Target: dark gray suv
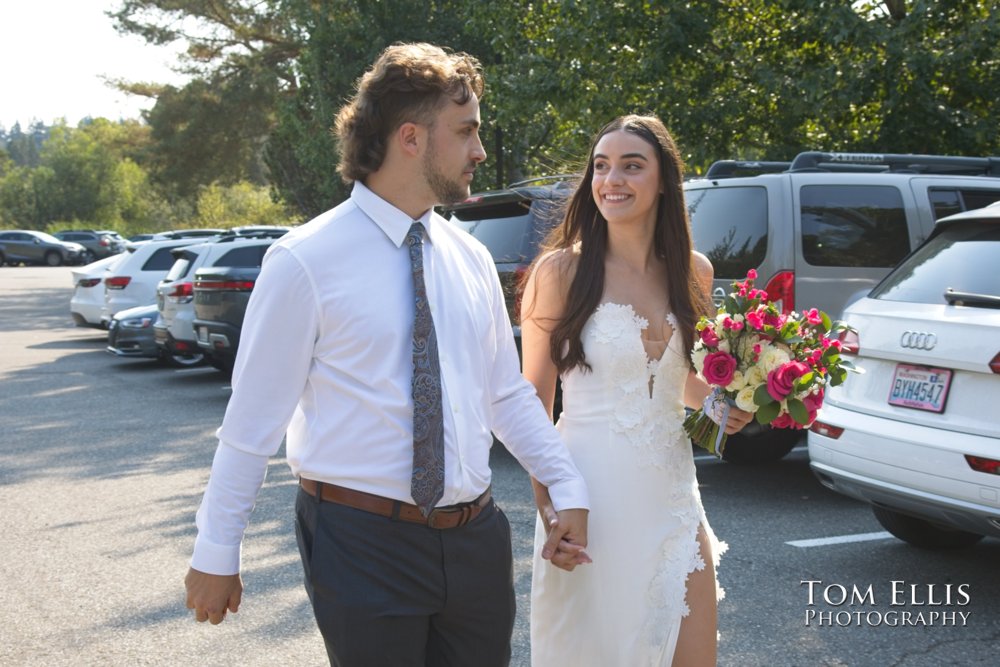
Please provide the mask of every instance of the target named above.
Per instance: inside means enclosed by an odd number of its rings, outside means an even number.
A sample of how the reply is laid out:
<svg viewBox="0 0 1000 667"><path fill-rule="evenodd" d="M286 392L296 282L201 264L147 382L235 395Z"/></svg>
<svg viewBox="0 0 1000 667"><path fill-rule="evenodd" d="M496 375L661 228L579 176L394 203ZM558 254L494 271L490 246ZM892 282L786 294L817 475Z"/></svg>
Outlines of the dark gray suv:
<svg viewBox="0 0 1000 667"><path fill-rule="evenodd" d="M49 234L33 230L0 230L0 267L4 264L41 264L53 266L78 264L82 262L85 250L83 246L77 243L60 240Z"/></svg>

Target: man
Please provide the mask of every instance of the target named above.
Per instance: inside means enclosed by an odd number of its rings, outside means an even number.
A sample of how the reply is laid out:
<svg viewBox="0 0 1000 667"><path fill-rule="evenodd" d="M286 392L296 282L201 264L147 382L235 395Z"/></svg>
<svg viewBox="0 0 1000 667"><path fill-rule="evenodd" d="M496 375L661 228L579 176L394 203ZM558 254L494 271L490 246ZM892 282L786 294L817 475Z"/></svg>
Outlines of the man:
<svg viewBox="0 0 1000 667"><path fill-rule="evenodd" d="M489 497L491 430L548 490L558 515L543 552L550 558L562 540L580 551L586 544L587 489L530 385L522 378L501 290L490 255L480 244L433 212L432 206L467 198L476 167L486 156L478 135L483 80L477 60L423 43L388 47L358 83L357 93L337 117L341 176L354 186L349 200L286 235L269 250L247 311L228 405L209 482L197 518L199 531L187 580L187 604L198 620L218 623L241 603L240 543L270 455L275 454L287 429L287 459L301 483L296 503L296 529L309 595L332 665L505 665L509 663L514 604L509 523Z"/></svg>

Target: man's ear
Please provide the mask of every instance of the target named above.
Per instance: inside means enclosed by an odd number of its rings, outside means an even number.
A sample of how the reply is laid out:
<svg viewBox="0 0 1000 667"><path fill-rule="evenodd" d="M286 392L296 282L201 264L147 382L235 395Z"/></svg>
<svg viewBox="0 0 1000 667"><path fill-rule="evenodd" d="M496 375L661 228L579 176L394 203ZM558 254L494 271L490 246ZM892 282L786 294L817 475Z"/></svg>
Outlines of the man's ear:
<svg viewBox="0 0 1000 667"><path fill-rule="evenodd" d="M411 156L416 156L420 151L424 142L425 132L425 128L413 122L405 122L399 128L396 133L396 139L404 153Z"/></svg>

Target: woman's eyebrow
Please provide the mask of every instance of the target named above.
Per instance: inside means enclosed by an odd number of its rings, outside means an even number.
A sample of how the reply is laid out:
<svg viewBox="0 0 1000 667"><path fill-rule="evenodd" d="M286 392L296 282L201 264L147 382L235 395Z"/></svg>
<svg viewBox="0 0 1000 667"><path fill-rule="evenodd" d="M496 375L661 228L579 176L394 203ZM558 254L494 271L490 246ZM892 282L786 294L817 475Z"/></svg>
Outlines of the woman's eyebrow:
<svg viewBox="0 0 1000 667"><path fill-rule="evenodd" d="M648 158L644 155L640 153L628 153L623 155L622 155L620 159L627 159L638 158L648 162ZM594 159L609 159L609 156L599 153L594 154Z"/></svg>

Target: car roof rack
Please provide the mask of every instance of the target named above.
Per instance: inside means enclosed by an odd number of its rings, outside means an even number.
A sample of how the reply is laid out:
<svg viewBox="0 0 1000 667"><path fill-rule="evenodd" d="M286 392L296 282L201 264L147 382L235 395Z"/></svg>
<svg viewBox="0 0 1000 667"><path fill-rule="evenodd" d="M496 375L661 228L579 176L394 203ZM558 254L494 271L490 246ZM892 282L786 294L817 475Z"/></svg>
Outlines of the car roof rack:
<svg viewBox="0 0 1000 667"><path fill-rule="evenodd" d="M711 165L703 178L709 179L730 178L746 176L751 176L768 173L777 173L787 171L793 163L785 161L763 161L741 160L718 160Z"/></svg>
<svg viewBox="0 0 1000 667"><path fill-rule="evenodd" d="M512 188L545 183L551 181L556 181L557 186L561 185L566 182L579 178L579 176L574 174L555 174L555 175L536 177L518 181L509 185L508 188Z"/></svg>
<svg viewBox="0 0 1000 667"><path fill-rule="evenodd" d="M799 153L792 162L788 170L793 172L840 171L856 172L861 171L950 175L976 175L1000 177L1000 157L979 157L909 154L851 153L840 153L813 151Z"/></svg>

